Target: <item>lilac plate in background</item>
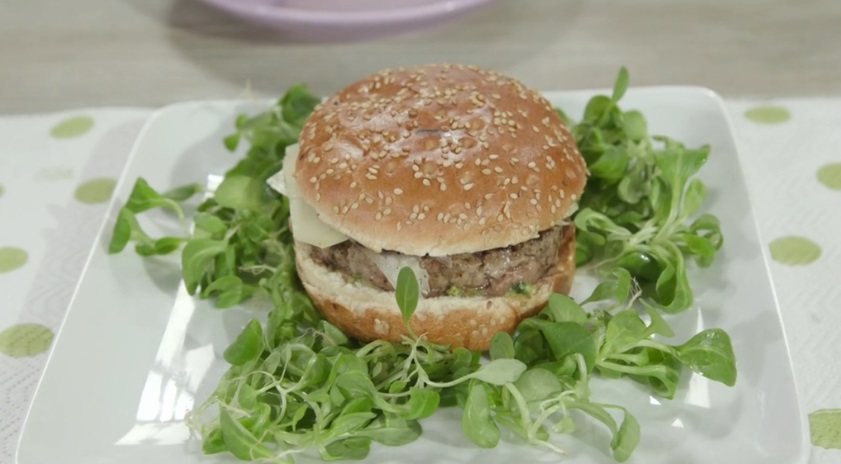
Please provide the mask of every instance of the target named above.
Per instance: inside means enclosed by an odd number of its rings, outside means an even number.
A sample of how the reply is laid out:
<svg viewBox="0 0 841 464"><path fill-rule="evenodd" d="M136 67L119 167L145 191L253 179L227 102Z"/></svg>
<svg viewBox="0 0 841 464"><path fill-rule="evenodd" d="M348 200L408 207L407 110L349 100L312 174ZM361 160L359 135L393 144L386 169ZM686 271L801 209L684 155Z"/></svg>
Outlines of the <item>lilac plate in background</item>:
<svg viewBox="0 0 841 464"><path fill-rule="evenodd" d="M466 13L493 0L202 0L206 3L242 19L281 31L285 36L309 40L357 39L370 38L415 30L460 17Z"/></svg>

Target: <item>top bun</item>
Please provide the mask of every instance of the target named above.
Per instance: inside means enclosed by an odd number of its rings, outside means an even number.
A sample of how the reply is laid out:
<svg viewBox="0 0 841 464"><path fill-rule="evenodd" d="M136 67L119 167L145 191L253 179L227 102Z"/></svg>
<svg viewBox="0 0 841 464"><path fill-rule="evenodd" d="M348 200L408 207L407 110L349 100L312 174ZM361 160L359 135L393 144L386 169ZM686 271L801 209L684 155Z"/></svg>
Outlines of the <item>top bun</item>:
<svg viewBox="0 0 841 464"><path fill-rule="evenodd" d="M543 96L514 79L484 69L454 65L429 65L405 69L385 70L358 81L322 103L306 121L299 140L300 152L294 174L304 200L315 209L322 221L374 251L391 250L410 255L442 256L498 248L529 240L568 217L585 187L587 169L573 138L549 102Z"/></svg>

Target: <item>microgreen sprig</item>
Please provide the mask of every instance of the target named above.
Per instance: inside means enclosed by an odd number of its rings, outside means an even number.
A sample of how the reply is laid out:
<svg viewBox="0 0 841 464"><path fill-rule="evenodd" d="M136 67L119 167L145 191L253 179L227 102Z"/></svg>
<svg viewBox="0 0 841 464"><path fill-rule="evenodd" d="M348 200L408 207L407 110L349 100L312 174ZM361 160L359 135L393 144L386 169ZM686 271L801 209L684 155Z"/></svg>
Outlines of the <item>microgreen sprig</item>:
<svg viewBox="0 0 841 464"><path fill-rule="evenodd" d="M577 230L576 260L579 265L589 264L607 272L619 268L628 269L645 294L663 310L672 313L684 311L693 304L693 292L687 276L687 259L693 259L701 268L710 266L723 242L718 220L710 214L696 215L702 208L707 192L703 182L695 176L709 157L709 147L689 148L669 137L649 135L646 119L636 110L624 111L618 105L628 85L628 72L623 67L618 76L611 96L597 95L588 102L581 121L572 125L572 132L591 173L574 220Z"/></svg>

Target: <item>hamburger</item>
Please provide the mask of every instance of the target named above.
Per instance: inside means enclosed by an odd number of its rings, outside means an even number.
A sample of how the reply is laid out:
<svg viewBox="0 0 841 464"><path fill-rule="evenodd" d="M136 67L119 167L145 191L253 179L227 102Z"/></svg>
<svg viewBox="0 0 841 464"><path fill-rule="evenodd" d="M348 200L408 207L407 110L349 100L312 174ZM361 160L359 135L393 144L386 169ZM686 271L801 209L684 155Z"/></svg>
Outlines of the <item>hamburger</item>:
<svg viewBox="0 0 841 464"><path fill-rule="evenodd" d="M414 332L438 343L486 351L495 332L513 332L522 319L538 313L553 292L569 293L575 270L575 230L570 217L585 186L588 171L574 139L550 103L543 96L514 79L490 70L461 65L428 65L405 69L385 70L359 80L322 102L307 119L296 145L287 150L282 171L268 181L290 199L290 226L295 240L296 266L303 285L324 317L349 336L365 341L376 339L399 341L407 332L393 294L397 275L402 266L414 269L423 295L410 322Z"/></svg>

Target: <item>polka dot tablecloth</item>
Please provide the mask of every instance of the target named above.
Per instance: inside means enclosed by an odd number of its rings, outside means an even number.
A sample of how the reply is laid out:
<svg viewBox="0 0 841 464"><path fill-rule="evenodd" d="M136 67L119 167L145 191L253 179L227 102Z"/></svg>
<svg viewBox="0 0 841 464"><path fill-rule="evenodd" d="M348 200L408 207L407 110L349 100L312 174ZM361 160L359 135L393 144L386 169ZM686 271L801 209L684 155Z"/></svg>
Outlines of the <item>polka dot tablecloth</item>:
<svg viewBox="0 0 841 464"><path fill-rule="evenodd" d="M108 203L131 146L150 111L141 109L108 109L24 117L0 117L0 464L12 463L22 422L52 343L107 208ZM727 103L736 131L747 182L771 267L771 272L791 350L802 405L809 414L813 464L841 463L841 276L841 99L760 101L731 101Z"/></svg>

